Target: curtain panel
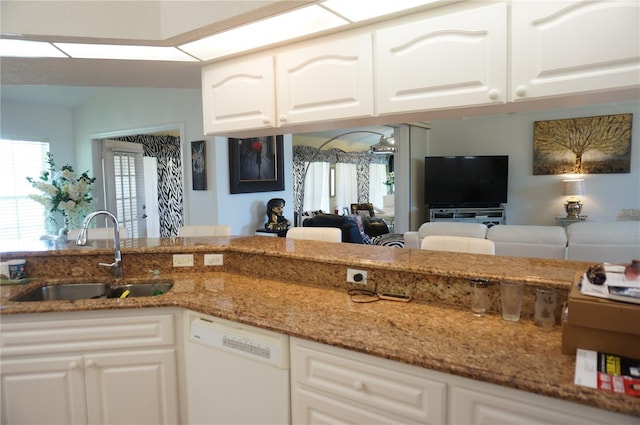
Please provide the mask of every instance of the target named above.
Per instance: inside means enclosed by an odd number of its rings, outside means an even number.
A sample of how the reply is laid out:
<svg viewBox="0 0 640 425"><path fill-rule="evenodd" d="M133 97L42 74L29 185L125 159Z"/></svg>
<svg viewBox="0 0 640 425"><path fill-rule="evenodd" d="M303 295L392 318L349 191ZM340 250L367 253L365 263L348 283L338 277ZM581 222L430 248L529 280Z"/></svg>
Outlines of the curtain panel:
<svg viewBox="0 0 640 425"><path fill-rule="evenodd" d="M180 138L168 135L156 136L144 135L113 137L109 139L143 144L143 156L157 158L158 190L158 203L160 223L160 237L166 237L177 236L180 228L184 224L183 211L183 189L181 168L182 168L180 152Z"/></svg>
<svg viewBox="0 0 640 425"><path fill-rule="evenodd" d="M303 192L303 184L310 187L310 182L303 182L305 169L308 163L322 162L332 164L351 164L355 165L357 196L344 193L335 200L342 202L347 202L346 197L350 197L355 202L362 203L369 202L369 173L370 164L382 164L386 166L388 162L388 155L381 155L368 152L346 152L339 149L333 149L319 150L315 147L296 145L293 150L294 194L294 212L301 211ZM350 181L336 181L337 188L349 186L353 186L353 172L349 170L348 174L342 173L342 177ZM315 198L314 194L307 192L306 196ZM307 180L311 177L307 171ZM306 199L305 204L310 205ZM330 208L327 212L333 212ZM349 205L340 205L344 207ZM349 204L353 201L349 200Z"/></svg>

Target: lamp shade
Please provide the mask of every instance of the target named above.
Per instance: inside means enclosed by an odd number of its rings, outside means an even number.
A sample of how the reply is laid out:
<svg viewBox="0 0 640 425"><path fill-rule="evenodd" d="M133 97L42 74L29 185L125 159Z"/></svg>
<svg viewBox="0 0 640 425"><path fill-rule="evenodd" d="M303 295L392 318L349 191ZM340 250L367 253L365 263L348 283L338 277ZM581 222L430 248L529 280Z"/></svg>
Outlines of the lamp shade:
<svg viewBox="0 0 640 425"><path fill-rule="evenodd" d="M573 196L584 195L584 179L569 179L567 180L563 180L563 196Z"/></svg>

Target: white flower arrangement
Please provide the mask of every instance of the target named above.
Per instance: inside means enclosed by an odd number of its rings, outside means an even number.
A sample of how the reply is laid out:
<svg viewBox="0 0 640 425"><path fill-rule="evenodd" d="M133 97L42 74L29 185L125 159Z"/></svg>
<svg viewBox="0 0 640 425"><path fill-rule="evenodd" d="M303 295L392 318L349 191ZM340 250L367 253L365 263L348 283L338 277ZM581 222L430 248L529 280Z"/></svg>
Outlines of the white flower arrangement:
<svg viewBox="0 0 640 425"><path fill-rule="evenodd" d="M81 227L84 219L88 213L92 211L92 188L95 178L89 177L88 171L83 173L78 177L72 167L67 164L57 171L52 153L47 153L47 161L49 169L43 171L38 179L27 177L32 186L42 192L42 194L32 194L28 196L45 207L50 222L55 223L54 213L59 212L63 215L66 228L77 228Z"/></svg>

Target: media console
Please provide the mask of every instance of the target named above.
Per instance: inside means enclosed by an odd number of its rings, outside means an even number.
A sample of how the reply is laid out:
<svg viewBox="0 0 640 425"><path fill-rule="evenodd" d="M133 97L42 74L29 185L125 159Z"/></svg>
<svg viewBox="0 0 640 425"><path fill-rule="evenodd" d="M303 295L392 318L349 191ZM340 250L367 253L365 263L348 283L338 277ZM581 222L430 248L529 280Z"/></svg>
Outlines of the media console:
<svg viewBox="0 0 640 425"><path fill-rule="evenodd" d="M429 208L429 221L465 222L486 224L489 227L500 224L506 224L505 208L501 205L487 207L439 207L435 206Z"/></svg>

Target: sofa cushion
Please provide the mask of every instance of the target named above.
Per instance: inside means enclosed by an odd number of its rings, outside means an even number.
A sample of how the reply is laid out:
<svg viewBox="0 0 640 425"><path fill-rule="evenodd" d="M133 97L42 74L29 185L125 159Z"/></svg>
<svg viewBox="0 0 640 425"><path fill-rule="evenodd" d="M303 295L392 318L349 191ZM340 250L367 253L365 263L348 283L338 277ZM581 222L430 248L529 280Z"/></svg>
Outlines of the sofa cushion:
<svg viewBox="0 0 640 425"><path fill-rule="evenodd" d="M391 247L399 247L401 248L405 246L404 241L403 234L387 233L372 238L372 244L375 245Z"/></svg>
<svg viewBox="0 0 640 425"><path fill-rule="evenodd" d="M572 260L598 262L605 262L626 264L635 259L640 259L640 221L617 221L613 222L587 222L573 223L567 227L568 248L567 253L567 259Z"/></svg>
<svg viewBox="0 0 640 425"><path fill-rule="evenodd" d="M559 226L525 225L495 225L488 229L487 234L487 239L504 242L536 243L547 244L557 244L565 246L567 242L567 238L566 233L563 227Z"/></svg>
<svg viewBox="0 0 640 425"><path fill-rule="evenodd" d="M460 236L480 238L486 238L487 227L485 224L477 223L453 222L427 222L422 224L418 230L419 239L422 240L425 236L430 235Z"/></svg>
<svg viewBox="0 0 640 425"><path fill-rule="evenodd" d="M566 255L567 238L565 229L560 226L520 225L495 225L488 229L487 234L487 239L492 240L496 248L496 255L528 257L535 258L565 259Z"/></svg>
<svg viewBox="0 0 640 425"><path fill-rule="evenodd" d="M576 243L607 244L640 244L640 222L636 221L619 221L617 222L585 222L573 223L567 227L567 233L569 241Z"/></svg>

